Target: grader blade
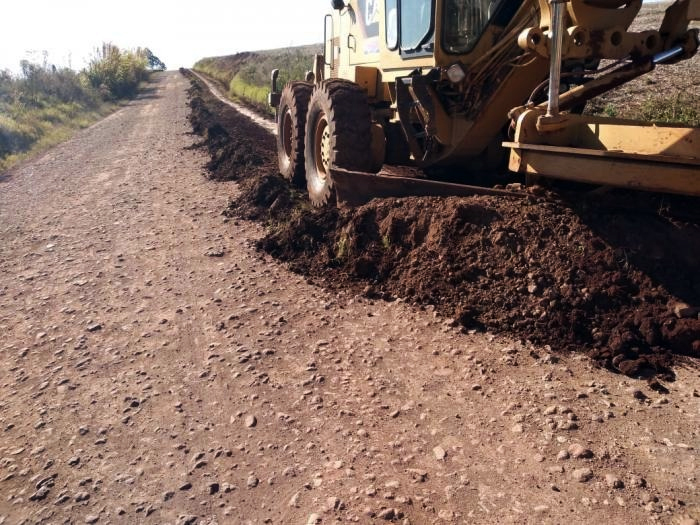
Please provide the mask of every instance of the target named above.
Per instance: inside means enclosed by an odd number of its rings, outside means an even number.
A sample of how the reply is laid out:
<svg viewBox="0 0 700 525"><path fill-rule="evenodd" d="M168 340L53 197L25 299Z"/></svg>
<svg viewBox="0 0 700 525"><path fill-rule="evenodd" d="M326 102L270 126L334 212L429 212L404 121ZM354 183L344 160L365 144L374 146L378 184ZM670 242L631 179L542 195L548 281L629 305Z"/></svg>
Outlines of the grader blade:
<svg viewBox="0 0 700 525"><path fill-rule="evenodd" d="M568 115L552 129L542 129L540 125L542 114L535 110L525 111L518 120L514 141L502 144L511 149L510 170L527 174L529 182L544 177L639 190L695 196L700 196L700 129L586 116Z"/></svg>
<svg viewBox="0 0 700 525"><path fill-rule="evenodd" d="M419 196L463 196L484 195L507 196L522 196L522 194L511 191L427 180L407 177L390 176L346 170L332 167L330 171L336 193L338 207L357 207L367 203L374 198L379 198Z"/></svg>

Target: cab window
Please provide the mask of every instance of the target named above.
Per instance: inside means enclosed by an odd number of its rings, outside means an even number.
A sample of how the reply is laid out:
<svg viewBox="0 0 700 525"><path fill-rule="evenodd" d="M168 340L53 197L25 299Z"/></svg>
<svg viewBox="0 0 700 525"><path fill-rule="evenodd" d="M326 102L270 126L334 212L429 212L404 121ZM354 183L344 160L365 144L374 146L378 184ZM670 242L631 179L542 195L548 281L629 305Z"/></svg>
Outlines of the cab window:
<svg viewBox="0 0 700 525"><path fill-rule="evenodd" d="M400 13L400 29L401 51L413 52L420 49L423 44L427 42L432 33L432 0L401 0Z"/></svg>
<svg viewBox="0 0 700 525"><path fill-rule="evenodd" d="M473 49L487 26L505 0L445 0L443 45L446 52L458 54L467 53ZM521 2L511 2L516 7Z"/></svg>
<svg viewBox="0 0 700 525"><path fill-rule="evenodd" d="M408 54L423 50L422 46L431 41L433 33L433 0L385 0L386 42L388 48L394 50L400 48L401 52Z"/></svg>

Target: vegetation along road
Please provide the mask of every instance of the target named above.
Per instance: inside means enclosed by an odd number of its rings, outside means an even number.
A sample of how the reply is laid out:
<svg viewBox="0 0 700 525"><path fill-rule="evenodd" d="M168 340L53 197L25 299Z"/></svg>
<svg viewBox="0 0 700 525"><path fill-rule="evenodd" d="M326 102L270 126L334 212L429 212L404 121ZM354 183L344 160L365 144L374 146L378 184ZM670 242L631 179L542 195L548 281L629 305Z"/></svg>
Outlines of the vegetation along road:
<svg viewBox="0 0 700 525"><path fill-rule="evenodd" d="M462 331L432 313L398 300L386 302L316 287L252 246L263 232L259 224L220 215L237 188L234 182L212 182L202 175L207 154L194 147L187 116L187 80L178 73L156 74L151 89L119 111L38 158L1 175L0 194L0 523L368 523L390 521L401 523L696 523L700 516L697 449L700 445L700 380L697 369L679 364L669 389L595 368L586 356L552 355L547 349L489 334Z"/></svg>

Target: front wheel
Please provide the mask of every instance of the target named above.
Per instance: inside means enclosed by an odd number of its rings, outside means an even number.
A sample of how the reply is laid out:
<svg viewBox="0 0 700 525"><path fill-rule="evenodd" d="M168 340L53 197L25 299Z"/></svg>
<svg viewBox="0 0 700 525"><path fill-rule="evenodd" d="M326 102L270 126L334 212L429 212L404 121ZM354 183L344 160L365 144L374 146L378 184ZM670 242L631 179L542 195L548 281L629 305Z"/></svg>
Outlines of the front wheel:
<svg viewBox="0 0 700 525"><path fill-rule="evenodd" d="M346 80L330 79L322 82L315 87L309 102L305 131L306 141L304 153L307 188L312 205L322 206L329 202L333 194L333 181L329 170L336 167L354 171L367 171L371 165L371 121L370 110L365 92L358 85Z"/></svg>

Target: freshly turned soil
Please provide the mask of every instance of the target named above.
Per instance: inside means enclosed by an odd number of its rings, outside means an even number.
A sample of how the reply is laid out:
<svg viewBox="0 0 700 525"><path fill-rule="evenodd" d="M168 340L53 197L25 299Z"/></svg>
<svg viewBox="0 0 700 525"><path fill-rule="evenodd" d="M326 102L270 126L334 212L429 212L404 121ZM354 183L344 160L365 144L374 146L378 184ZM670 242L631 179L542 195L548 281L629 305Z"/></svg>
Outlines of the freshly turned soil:
<svg viewBox="0 0 700 525"><path fill-rule="evenodd" d="M700 357L700 322L697 317L680 319L674 313L675 304L700 305L700 229L698 225L698 199L618 191L589 194L590 188L546 190L536 186L514 198L489 197L377 199L357 209L342 211L332 208L318 210L310 207L301 190L296 190L276 173L274 138L234 110L212 98L195 83L191 89L191 121L211 152L210 174L215 179L240 179L242 192L226 213L275 223L258 247L290 264L294 270L334 288L359 288L369 297L401 298L419 305L433 305L443 316L457 320L465 329L488 330L508 334L560 351L585 352L598 364L627 375L673 377L673 365L680 356Z"/></svg>

